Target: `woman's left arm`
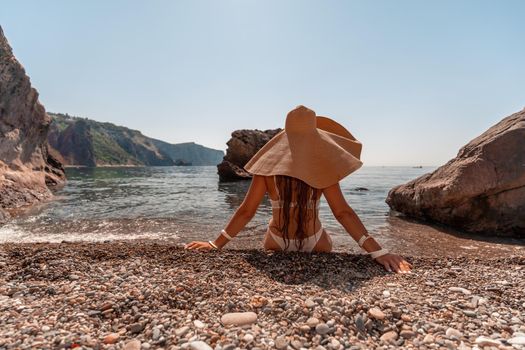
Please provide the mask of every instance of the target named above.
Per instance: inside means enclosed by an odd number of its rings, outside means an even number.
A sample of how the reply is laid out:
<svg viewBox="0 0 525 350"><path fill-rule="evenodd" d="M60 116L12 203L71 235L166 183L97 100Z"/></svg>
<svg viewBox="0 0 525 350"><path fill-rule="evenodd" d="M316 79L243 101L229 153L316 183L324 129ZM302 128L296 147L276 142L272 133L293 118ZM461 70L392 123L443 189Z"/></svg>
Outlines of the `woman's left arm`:
<svg viewBox="0 0 525 350"><path fill-rule="evenodd" d="M261 201L267 190L264 176L254 175L247 193L243 201L231 218L224 230L233 238L238 234L253 217L255 214ZM215 249L209 242L193 241L185 245L185 249L202 249L204 250ZM216 245L219 249L228 243L228 239L224 235L220 234L212 243Z"/></svg>

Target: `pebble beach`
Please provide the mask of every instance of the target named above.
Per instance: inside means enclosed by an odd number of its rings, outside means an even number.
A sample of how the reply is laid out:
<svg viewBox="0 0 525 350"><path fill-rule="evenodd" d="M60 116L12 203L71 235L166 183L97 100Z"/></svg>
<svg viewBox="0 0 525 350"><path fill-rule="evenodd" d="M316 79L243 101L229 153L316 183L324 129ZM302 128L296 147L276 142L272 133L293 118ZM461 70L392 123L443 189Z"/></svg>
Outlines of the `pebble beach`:
<svg viewBox="0 0 525 350"><path fill-rule="evenodd" d="M453 257L404 257L415 266L411 274L388 273L366 255L345 253L298 253L266 252L260 249L228 249L206 252L184 250L181 245L150 241L115 241L99 243L3 243L0 247L0 349L181 349L220 350L249 349L499 349L525 349L525 255Z"/></svg>

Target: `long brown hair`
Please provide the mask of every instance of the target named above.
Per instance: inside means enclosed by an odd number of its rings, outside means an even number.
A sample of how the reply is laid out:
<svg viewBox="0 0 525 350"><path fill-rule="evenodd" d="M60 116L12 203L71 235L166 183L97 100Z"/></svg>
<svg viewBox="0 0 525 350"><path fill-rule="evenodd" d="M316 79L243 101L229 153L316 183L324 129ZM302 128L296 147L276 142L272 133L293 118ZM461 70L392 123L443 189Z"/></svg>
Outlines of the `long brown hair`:
<svg viewBox="0 0 525 350"><path fill-rule="evenodd" d="M285 242L285 250L287 250L290 243L289 239L289 227L290 217L297 219L297 229L295 233L295 239L299 241L298 250L301 250L303 245L303 239L306 238L306 228L308 220L317 216L317 195L319 190L312 187L300 179L284 175L276 175L275 178L282 206L279 217L279 227ZM293 200L292 195L296 193L295 200L296 204L291 208L290 204ZM312 200L313 210L307 208L310 199ZM315 218L313 222L315 230Z"/></svg>

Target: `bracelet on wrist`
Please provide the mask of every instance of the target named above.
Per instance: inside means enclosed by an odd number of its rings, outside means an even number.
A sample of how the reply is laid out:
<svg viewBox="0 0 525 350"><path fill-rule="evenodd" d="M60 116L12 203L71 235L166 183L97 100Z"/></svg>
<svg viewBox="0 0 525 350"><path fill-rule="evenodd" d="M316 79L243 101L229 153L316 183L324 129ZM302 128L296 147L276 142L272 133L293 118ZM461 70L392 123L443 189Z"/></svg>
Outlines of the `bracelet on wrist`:
<svg viewBox="0 0 525 350"><path fill-rule="evenodd" d="M367 254L371 256L372 259L375 259L384 255L388 254L390 252L386 249L383 248L379 249L379 250L367 253Z"/></svg>
<svg viewBox="0 0 525 350"><path fill-rule="evenodd" d="M357 243L358 243L358 245L362 248L364 244L365 241L370 238L374 238L372 236L367 234L363 234L360 238Z"/></svg>
<svg viewBox="0 0 525 350"><path fill-rule="evenodd" d="M214 243L210 240L208 242L214 249L219 250L220 248Z"/></svg>
<svg viewBox="0 0 525 350"><path fill-rule="evenodd" d="M226 229L223 229L222 228L221 233L229 242L233 237L230 236L225 230Z"/></svg>

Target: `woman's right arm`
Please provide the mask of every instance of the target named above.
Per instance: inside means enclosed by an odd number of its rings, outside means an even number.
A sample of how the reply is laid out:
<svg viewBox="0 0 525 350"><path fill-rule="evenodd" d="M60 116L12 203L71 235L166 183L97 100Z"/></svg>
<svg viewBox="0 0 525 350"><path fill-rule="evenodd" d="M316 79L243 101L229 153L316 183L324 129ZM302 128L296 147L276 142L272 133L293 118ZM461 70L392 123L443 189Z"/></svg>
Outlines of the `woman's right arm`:
<svg viewBox="0 0 525 350"><path fill-rule="evenodd" d="M327 201L334 216L356 242L364 235L369 235L367 230L358 216L352 208L348 204L341 190L339 183L337 183L322 190ZM378 257L374 260L381 264L389 271L404 272L408 272L412 265L406 261L401 257L397 255L388 253L388 254ZM377 241L372 237L365 240L362 246L367 252L374 252L380 250L381 247Z"/></svg>

